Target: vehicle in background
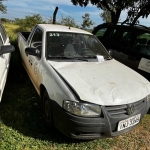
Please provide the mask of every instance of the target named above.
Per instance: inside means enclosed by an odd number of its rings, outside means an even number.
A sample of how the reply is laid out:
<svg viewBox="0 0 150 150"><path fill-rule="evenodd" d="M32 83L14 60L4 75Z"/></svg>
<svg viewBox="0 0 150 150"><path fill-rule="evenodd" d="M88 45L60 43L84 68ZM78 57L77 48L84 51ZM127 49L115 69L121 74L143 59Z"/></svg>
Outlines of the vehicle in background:
<svg viewBox="0 0 150 150"><path fill-rule="evenodd" d="M120 24L115 25L111 23L103 23L105 24L101 24L94 28L92 32L101 42L106 48L110 53L113 58L128 66L141 74L145 77L150 80L150 28L140 25L131 26L127 24L128 25L118 25Z"/></svg>
<svg viewBox="0 0 150 150"><path fill-rule="evenodd" d="M37 24L31 32L18 32L18 45L23 65L27 72L37 92L43 100L44 117L49 128L53 125L68 137L78 139L94 139L104 137L110 137L120 135L133 129L137 125L147 112L150 106L150 85L149 81L135 71L113 59L96 37L92 34L83 30L71 27L51 24Z"/></svg>
<svg viewBox="0 0 150 150"><path fill-rule="evenodd" d="M0 100L1 102L3 92L4 90L5 85L6 81L9 68L9 66L11 55L11 51L12 53L15 49L14 46L10 45L9 37L8 36L3 25L1 23L0 26Z"/></svg>

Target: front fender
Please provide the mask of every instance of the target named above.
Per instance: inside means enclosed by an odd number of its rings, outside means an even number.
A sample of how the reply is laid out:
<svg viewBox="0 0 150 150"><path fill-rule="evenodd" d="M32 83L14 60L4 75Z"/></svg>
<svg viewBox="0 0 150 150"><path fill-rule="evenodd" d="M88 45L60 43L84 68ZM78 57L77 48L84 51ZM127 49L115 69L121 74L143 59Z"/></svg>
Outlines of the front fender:
<svg viewBox="0 0 150 150"><path fill-rule="evenodd" d="M46 62L46 59L43 63L41 73L42 71L42 83L47 91L51 99L55 101L61 106L62 106L63 102L63 100L68 100L77 101L79 100L79 96L78 95L75 91L62 77L53 67Z"/></svg>

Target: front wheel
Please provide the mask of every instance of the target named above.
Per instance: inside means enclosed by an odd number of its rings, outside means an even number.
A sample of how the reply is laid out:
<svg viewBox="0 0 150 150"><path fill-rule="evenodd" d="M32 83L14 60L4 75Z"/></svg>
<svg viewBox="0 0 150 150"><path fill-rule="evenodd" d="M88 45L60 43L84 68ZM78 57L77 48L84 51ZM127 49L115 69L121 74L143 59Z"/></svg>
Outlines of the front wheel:
<svg viewBox="0 0 150 150"><path fill-rule="evenodd" d="M49 128L53 127L52 111L51 106L51 101L47 92L48 91L45 91L43 97L43 113L45 121L48 127L51 127Z"/></svg>

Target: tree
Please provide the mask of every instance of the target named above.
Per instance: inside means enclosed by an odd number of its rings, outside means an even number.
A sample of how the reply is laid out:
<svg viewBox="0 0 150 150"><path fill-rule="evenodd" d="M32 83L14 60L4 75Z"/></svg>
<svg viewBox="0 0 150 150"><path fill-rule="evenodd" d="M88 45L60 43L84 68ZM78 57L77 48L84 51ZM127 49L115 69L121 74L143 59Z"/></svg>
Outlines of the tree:
<svg viewBox="0 0 150 150"><path fill-rule="evenodd" d="M80 5L82 8L83 6L86 7L89 3L90 2L94 5L98 7L98 8L103 10L106 11L110 12L111 20L112 23L117 24L118 21L120 17L120 15L123 10L127 10L127 19L124 21L126 22L130 20L130 22L133 26L136 23L140 16L141 17L148 17L148 16L150 13L150 0L71 0L71 2L75 5ZM105 15L105 13L101 15Z"/></svg>
<svg viewBox="0 0 150 150"><path fill-rule="evenodd" d="M90 20L90 15L87 13L86 12L84 16L82 16L83 20L83 24L82 22L81 27L82 29L86 29L86 26L88 28L95 23L91 21L93 20Z"/></svg>
<svg viewBox="0 0 150 150"><path fill-rule="evenodd" d="M106 8L106 10L102 10L104 11L100 14L100 16L103 20L103 21L107 23L107 22L111 22L111 17L110 10L109 12Z"/></svg>
<svg viewBox="0 0 150 150"><path fill-rule="evenodd" d="M79 27L75 22L75 20L70 16L68 16L64 18L65 17L61 16L60 24L63 25L69 26L72 27L78 27L79 29Z"/></svg>
<svg viewBox="0 0 150 150"><path fill-rule="evenodd" d="M91 4L95 5L99 8L103 10L108 10L110 12L111 16L111 22L115 24L117 23L120 17L120 15L122 11L123 10L124 10L130 7L131 6L133 6L133 1L135 0L71 0L71 1L74 5L78 5L79 4L82 8L82 6L86 7L89 3L90 1L91 3Z"/></svg>
<svg viewBox="0 0 150 150"><path fill-rule="evenodd" d="M0 0L0 10L2 13L6 13L7 11L6 6L3 5L2 2L3 1L5 0Z"/></svg>
<svg viewBox="0 0 150 150"><path fill-rule="evenodd" d="M147 18L149 16L150 12L150 0L139 0L139 1L134 3L133 7L130 7L128 10L127 16L126 20L121 24L123 24L127 22L132 24L130 25L133 25L140 22L139 21L138 19L141 17L144 18L144 17Z"/></svg>
<svg viewBox="0 0 150 150"><path fill-rule="evenodd" d="M24 30L33 28L36 24L45 23L45 21L43 21L42 16L41 18L40 14L34 14L36 15L29 16L25 16L25 18L24 19L20 19L16 18L15 21L16 24L20 25L23 30L24 28Z"/></svg>

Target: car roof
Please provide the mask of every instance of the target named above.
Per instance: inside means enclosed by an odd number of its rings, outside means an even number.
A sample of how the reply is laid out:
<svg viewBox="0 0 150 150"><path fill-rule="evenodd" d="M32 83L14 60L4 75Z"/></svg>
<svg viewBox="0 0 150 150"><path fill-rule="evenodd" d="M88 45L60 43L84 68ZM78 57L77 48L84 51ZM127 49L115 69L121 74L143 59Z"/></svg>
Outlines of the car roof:
<svg viewBox="0 0 150 150"><path fill-rule="evenodd" d="M128 29L126 28L130 29L134 29L138 30L149 31L150 33L150 28L146 26L138 24L137 24L133 26L132 26L129 24L122 25L120 24L106 23L105 23L98 25L96 28L99 26L100 28L100 26L109 27L115 27L124 28Z"/></svg>
<svg viewBox="0 0 150 150"><path fill-rule="evenodd" d="M81 29L67 26L54 24L38 24L39 27L43 28L46 32L49 31L63 32L74 33L81 33L93 35L91 33Z"/></svg>

